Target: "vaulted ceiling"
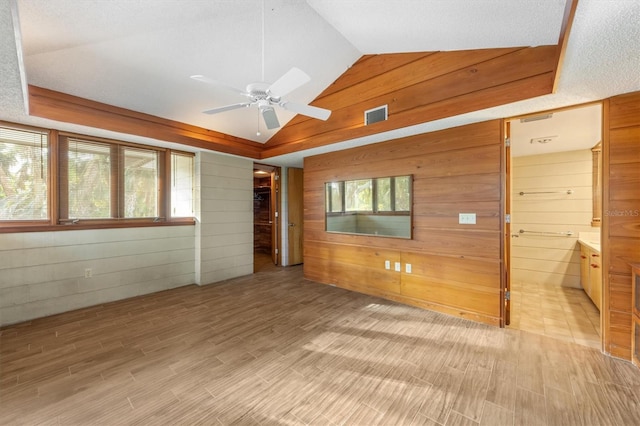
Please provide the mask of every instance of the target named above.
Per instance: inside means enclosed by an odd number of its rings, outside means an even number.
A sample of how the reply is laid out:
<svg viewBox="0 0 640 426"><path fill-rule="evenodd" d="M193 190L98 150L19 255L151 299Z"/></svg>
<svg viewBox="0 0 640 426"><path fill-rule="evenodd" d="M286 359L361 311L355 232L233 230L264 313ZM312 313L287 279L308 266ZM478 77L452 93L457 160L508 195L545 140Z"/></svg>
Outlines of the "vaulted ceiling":
<svg viewBox="0 0 640 426"><path fill-rule="evenodd" d="M284 164L298 164L305 155L466 123L575 104L640 89L638 20L640 11L637 1L580 0L575 8L572 0L397 1L371 0L310 0L192 1L118 0L88 3L77 0L11 0L0 7L1 38L0 53L3 59L2 104L0 119L114 137L122 133L135 140L183 144L185 149L208 149ZM333 110L328 121L317 120L276 108L282 128L272 131L265 129L256 108L245 108L213 115L201 114L202 110L243 101L234 92L188 79L191 74L202 74L243 90L248 82L274 81L294 65L311 75L311 81L288 95L289 99ZM364 110L388 104L389 120L364 127ZM563 37L573 21L569 39Z"/></svg>

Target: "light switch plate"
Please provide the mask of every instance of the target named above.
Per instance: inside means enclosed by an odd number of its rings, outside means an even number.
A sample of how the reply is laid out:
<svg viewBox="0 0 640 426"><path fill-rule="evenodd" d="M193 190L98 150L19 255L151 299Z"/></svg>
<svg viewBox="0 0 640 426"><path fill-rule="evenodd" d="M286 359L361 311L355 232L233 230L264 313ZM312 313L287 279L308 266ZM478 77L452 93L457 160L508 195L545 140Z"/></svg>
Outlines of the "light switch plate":
<svg viewBox="0 0 640 426"><path fill-rule="evenodd" d="M391 268L390 262L389 260L385 260L385 268L386 270L390 270Z"/></svg>
<svg viewBox="0 0 640 426"><path fill-rule="evenodd" d="M476 214L474 213L459 213L459 224L476 224Z"/></svg>
<svg viewBox="0 0 640 426"><path fill-rule="evenodd" d="M408 263L406 264L405 265L405 272L409 274L412 273L412 265Z"/></svg>
<svg viewBox="0 0 640 426"><path fill-rule="evenodd" d="M401 263L399 262L395 262L395 271L397 272L401 272Z"/></svg>

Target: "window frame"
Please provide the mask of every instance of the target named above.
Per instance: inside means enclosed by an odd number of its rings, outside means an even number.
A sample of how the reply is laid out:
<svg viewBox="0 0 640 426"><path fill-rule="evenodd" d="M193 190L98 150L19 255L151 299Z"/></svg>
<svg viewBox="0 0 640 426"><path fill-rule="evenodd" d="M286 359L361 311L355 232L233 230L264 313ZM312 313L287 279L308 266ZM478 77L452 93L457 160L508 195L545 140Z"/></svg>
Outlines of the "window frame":
<svg viewBox="0 0 640 426"><path fill-rule="evenodd" d="M47 178L47 212L49 217L45 219L0 220L0 233L4 230L3 224L6 224L11 227L21 229L25 227L29 227L36 226L36 227L49 226L50 224L51 215L54 204L52 199L51 188L52 175L56 172L51 168L53 152L52 143L52 135L50 130L40 128L16 123L9 123L0 121L0 126L6 128L14 130L46 134L47 136L47 169L48 173Z"/></svg>
<svg viewBox="0 0 640 426"><path fill-rule="evenodd" d="M40 220L0 220L0 233L56 231L63 230L98 229L157 226L195 225L195 217L171 217L171 187L167 181L171 175L171 153L194 157L194 153L183 151L80 134L0 121L0 126L12 129L44 133L48 135L48 152L47 201L48 219ZM95 219L80 219L68 218L68 184L65 180L63 170L68 171L68 143L69 138L84 141L110 145L112 154L116 151L121 151L120 147L154 151L158 154L157 187L157 217L133 218L116 217ZM116 178L114 187L124 185L124 180ZM118 168L112 167L111 174L118 173ZM117 192L119 188L111 188L112 192ZM195 186L195 175L192 180ZM115 212L112 206L112 217ZM120 167L122 171L124 174L124 167ZM124 205L119 210L124 210Z"/></svg>

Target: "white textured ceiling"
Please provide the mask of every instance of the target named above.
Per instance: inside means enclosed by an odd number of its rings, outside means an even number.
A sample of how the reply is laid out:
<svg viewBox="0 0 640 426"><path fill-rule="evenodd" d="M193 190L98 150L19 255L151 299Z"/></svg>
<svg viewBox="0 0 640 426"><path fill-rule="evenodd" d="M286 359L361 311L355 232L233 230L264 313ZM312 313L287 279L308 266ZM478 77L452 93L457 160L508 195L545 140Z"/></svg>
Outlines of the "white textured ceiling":
<svg viewBox="0 0 640 426"><path fill-rule="evenodd" d="M515 157L545 154L555 152L572 151L591 148L601 141L602 129L602 105L598 103L552 113L531 116L534 120L528 121L517 119L511 120L510 130L511 144L511 155Z"/></svg>
<svg viewBox="0 0 640 426"><path fill-rule="evenodd" d="M202 110L241 101L237 96L187 78L193 74L203 74L239 88L262 79L262 45L265 41L264 80L272 82L294 65L305 70L313 80L287 97L298 102L310 102L363 54L556 44L565 0L322 0L265 0L264 40L261 29L261 0L4 0L0 4L0 119L140 142L166 144L159 141L63 123L56 123L25 115L20 66L23 62L28 83L262 142L272 135L261 126L262 137L255 136L259 116L254 109L243 109L210 116L201 114ZM546 96L370 136L268 160L277 165L300 165L303 156L484 120L513 116L606 98L618 94L640 90L640 2L636 0L579 0L557 92ZM17 4L20 26L14 28L10 9ZM279 119L283 125L294 115L278 109ZM22 40L16 40L15 35L22 33Z"/></svg>
<svg viewBox="0 0 640 426"><path fill-rule="evenodd" d="M201 74L240 89L252 82L262 81L273 82L294 65L312 76L312 81L289 96L291 100L308 103L334 81L363 54L394 52L468 49L557 43L565 1L495 0L469 3L465 0L432 1L414 0L400 2L378 1L311 1L295 0L195 1L121 0L99 1L59 0L18 0L27 78L31 84L126 108L207 128L263 143L276 132L260 128L261 136L257 136L258 114L257 109L242 109L212 116L201 114L202 110L246 101L236 94L188 79L190 75ZM282 125L294 117L294 113L277 110ZM261 72L264 46L264 78Z"/></svg>
<svg viewBox="0 0 640 426"><path fill-rule="evenodd" d="M482 0L478 1L460 0L408 0L400 1L378 0L307 0L308 4L312 7L362 53L367 54L473 49L546 45L557 44L566 0Z"/></svg>
<svg viewBox="0 0 640 426"><path fill-rule="evenodd" d="M262 2L258 0L231 1L227 0L120 0L98 1L60 0L18 0L27 77L30 84L218 131L263 143L275 132L266 130L261 122L261 137L256 136L259 115L257 109L243 109L212 115L201 114L203 110L245 101L243 97L224 89L192 80L188 77L199 73L243 91L248 83L264 81L272 83L294 66L304 70L313 80L289 95L288 100L306 103L311 101L361 56L355 47L302 0L265 0L264 40L262 34ZM278 108L277 114L283 126L294 114ZM264 43L264 80L262 73L262 49Z"/></svg>

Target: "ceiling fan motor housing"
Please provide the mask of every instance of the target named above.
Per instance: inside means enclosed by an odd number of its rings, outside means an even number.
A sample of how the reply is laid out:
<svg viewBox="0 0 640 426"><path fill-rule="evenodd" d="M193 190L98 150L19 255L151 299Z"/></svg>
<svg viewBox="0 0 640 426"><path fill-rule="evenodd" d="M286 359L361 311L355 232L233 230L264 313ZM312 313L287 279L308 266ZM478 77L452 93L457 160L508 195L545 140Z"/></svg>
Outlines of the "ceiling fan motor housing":
<svg viewBox="0 0 640 426"><path fill-rule="evenodd" d="M269 90L270 85L266 83L252 83L247 85L246 90L249 96L254 102L258 102L258 106L262 107L265 104L259 101L265 101L268 103L272 103L277 104L280 102L281 98L270 93Z"/></svg>
<svg viewBox="0 0 640 426"><path fill-rule="evenodd" d="M255 101L260 110L263 110L267 108L272 108L270 103L269 100L265 99L259 99Z"/></svg>

